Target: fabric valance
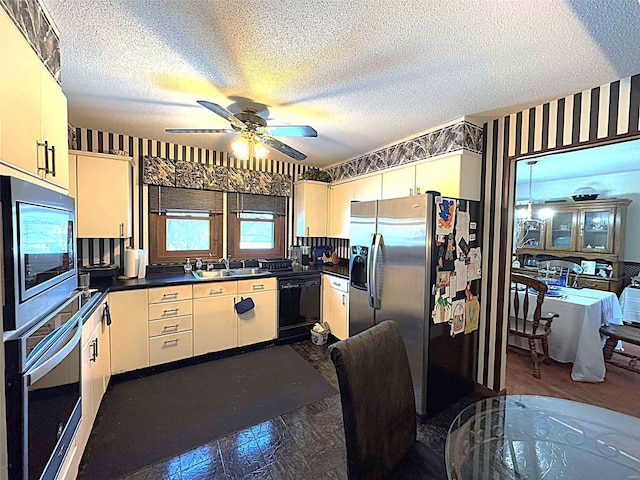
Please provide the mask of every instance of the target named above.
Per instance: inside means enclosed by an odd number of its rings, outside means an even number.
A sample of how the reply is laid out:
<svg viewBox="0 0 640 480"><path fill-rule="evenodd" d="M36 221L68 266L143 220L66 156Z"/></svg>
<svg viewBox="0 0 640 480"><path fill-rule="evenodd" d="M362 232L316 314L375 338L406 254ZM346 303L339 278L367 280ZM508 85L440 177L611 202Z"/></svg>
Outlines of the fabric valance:
<svg viewBox="0 0 640 480"><path fill-rule="evenodd" d="M292 193L292 179L290 175L206 164L148 156L143 156L143 183L148 185L221 191L230 192L289 197Z"/></svg>

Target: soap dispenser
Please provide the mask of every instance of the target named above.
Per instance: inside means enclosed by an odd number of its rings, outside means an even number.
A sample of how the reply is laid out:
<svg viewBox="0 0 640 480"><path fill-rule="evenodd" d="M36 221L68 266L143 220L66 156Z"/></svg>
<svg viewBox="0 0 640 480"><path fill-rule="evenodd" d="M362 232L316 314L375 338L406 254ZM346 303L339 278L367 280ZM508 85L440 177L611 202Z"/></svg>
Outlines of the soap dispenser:
<svg viewBox="0 0 640 480"><path fill-rule="evenodd" d="M189 258L187 258L185 263L184 265L184 269L185 273L190 273L192 270L192 266Z"/></svg>

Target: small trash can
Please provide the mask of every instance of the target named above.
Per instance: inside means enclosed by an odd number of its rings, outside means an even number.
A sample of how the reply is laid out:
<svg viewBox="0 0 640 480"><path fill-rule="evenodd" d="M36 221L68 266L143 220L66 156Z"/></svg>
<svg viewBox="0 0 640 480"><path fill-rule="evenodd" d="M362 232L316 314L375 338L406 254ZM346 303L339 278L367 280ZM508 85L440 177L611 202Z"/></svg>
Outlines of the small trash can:
<svg viewBox="0 0 640 480"><path fill-rule="evenodd" d="M327 343L328 337L328 332L324 332L320 333L311 330L311 340L313 344L318 345L323 345Z"/></svg>
<svg viewBox="0 0 640 480"><path fill-rule="evenodd" d="M323 345L327 343L329 332L330 334L330 328L328 323L324 322L323 324L317 323L311 330L311 340L313 344L318 345Z"/></svg>

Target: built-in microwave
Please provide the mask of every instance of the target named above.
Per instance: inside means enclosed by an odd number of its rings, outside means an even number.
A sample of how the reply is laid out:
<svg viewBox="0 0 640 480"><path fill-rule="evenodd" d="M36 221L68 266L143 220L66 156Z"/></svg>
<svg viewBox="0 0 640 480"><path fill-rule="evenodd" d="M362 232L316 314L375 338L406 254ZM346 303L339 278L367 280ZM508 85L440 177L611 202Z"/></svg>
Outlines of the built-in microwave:
<svg viewBox="0 0 640 480"><path fill-rule="evenodd" d="M75 219L75 202L73 198L14 177L0 176L0 213L2 217L2 253L1 258L4 281L3 292L3 324L5 332L25 330L59 303L63 303L77 286Z"/></svg>

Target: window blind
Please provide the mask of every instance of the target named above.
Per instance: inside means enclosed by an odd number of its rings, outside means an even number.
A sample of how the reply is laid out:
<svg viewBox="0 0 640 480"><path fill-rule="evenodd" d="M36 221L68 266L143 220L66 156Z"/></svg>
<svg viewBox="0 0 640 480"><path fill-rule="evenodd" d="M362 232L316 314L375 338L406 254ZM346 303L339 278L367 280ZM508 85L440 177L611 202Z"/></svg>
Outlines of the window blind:
<svg viewBox="0 0 640 480"><path fill-rule="evenodd" d="M234 213L269 213L282 216L286 215L287 199L286 197L238 193L228 193L228 202L230 211Z"/></svg>
<svg viewBox="0 0 640 480"><path fill-rule="evenodd" d="M181 188L158 186L149 186L148 190L149 212L161 214L170 211L208 212L210 214L223 214L223 193L218 191L197 190Z"/></svg>

